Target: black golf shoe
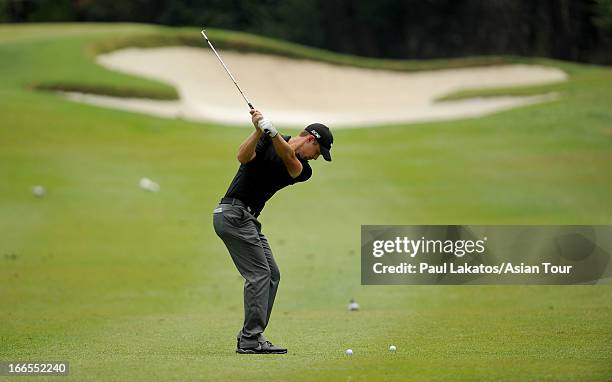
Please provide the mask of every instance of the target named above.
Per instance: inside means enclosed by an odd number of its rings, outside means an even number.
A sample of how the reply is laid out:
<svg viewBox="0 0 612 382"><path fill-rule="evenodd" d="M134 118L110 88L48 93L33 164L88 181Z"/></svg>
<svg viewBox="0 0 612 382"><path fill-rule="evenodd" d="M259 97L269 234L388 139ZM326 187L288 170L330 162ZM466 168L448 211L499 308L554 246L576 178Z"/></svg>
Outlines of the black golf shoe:
<svg viewBox="0 0 612 382"><path fill-rule="evenodd" d="M239 347L239 342L237 347L236 352L240 354L287 354L287 349L273 345L270 341L264 341L266 342L259 343L257 347L251 348L243 348Z"/></svg>

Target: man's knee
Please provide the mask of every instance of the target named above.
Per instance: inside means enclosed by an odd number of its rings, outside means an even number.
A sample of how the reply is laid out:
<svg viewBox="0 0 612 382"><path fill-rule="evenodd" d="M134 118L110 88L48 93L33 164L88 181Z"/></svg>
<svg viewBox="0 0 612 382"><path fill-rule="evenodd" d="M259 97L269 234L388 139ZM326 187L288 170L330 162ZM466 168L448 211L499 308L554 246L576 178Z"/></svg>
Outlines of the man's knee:
<svg viewBox="0 0 612 382"><path fill-rule="evenodd" d="M258 269L257 271L252 273L248 278L250 283L256 285L260 285L268 283L271 280L272 274L271 270L269 268L265 269L261 268L263 269Z"/></svg>
<svg viewBox="0 0 612 382"><path fill-rule="evenodd" d="M279 268L273 268L272 270L271 268L271 273L270 277L271 281L278 282L280 281L280 271L277 269Z"/></svg>

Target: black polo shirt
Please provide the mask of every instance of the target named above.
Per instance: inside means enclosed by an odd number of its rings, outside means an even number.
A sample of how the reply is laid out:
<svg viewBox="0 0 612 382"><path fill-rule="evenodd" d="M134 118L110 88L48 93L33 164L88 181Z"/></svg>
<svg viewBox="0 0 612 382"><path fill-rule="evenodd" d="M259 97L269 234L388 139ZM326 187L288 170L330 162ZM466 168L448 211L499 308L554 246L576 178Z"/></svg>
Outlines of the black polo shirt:
<svg viewBox="0 0 612 382"><path fill-rule="evenodd" d="M238 199L245 203L254 210L256 214L260 213L267 201L279 190L289 185L308 180L312 174L312 170L307 160L304 160L298 157L303 167L301 174L297 178L292 178L282 160L277 154L273 146L271 138L266 135L262 135L256 146L256 155L253 160L245 164L241 164L224 197L230 197ZM284 140L289 142L290 136L282 135Z"/></svg>

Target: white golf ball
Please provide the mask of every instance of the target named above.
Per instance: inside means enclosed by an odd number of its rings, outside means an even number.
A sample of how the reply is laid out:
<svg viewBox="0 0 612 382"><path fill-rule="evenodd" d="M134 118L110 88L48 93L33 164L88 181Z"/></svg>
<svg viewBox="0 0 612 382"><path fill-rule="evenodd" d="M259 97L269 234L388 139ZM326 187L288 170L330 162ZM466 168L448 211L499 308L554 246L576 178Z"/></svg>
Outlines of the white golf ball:
<svg viewBox="0 0 612 382"><path fill-rule="evenodd" d="M40 198L40 197L44 197L46 195L46 191L45 187L38 185L37 185L33 187L32 190L33 195Z"/></svg>
<svg viewBox="0 0 612 382"><path fill-rule="evenodd" d="M395 352L396 350L396 346L394 345L390 345L389 347L389 351L391 352Z"/></svg>
<svg viewBox="0 0 612 382"><path fill-rule="evenodd" d="M148 178L142 178L139 182L139 184L140 188L146 191L154 192L158 192L159 190L159 184L155 182Z"/></svg>
<svg viewBox="0 0 612 382"><path fill-rule="evenodd" d="M348 356L352 356L353 354L353 350L351 349L347 349L345 352L346 355Z"/></svg>

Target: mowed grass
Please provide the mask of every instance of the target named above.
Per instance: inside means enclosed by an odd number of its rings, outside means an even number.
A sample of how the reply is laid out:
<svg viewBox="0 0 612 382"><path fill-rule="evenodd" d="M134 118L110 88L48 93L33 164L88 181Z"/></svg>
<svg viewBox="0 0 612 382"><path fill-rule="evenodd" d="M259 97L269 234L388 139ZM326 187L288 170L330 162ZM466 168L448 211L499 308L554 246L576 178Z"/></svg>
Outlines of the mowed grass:
<svg viewBox="0 0 612 382"><path fill-rule="evenodd" d="M267 337L291 350L286 356L246 357L234 354L235 335L242 323L242 282L221 242L213 233L211 212L236 171L235 150L248 133L249 117L246 109L244 126L220 126L161 119L67 102L57 95L31 90L38 83L60 82L166 92L169 86L108 71L92 63L89 47L111 37L125 38L168 31L164 28L141 25L91 25L0 26L0 317L0 360L69 360L72 380L320 380L339 381L406 380L610 380L612 376L612 287L602 286L360 286L360 224L612 224L612 69L554 62L571 75L557 101L472 120L335 131L334 162L315 161L313 179L277 194L260 217L283 275ZM138 180L145 175L161 183L161 192L152 195L138 189ZM40 200L31 196L31 186L44 184L49 194ZM362 305L362 312L350 313L344 309L352 296ZM391 342L399 348L395 355L386 350ZM345 358L344 349L353 348L355 355Z"/></svg>

